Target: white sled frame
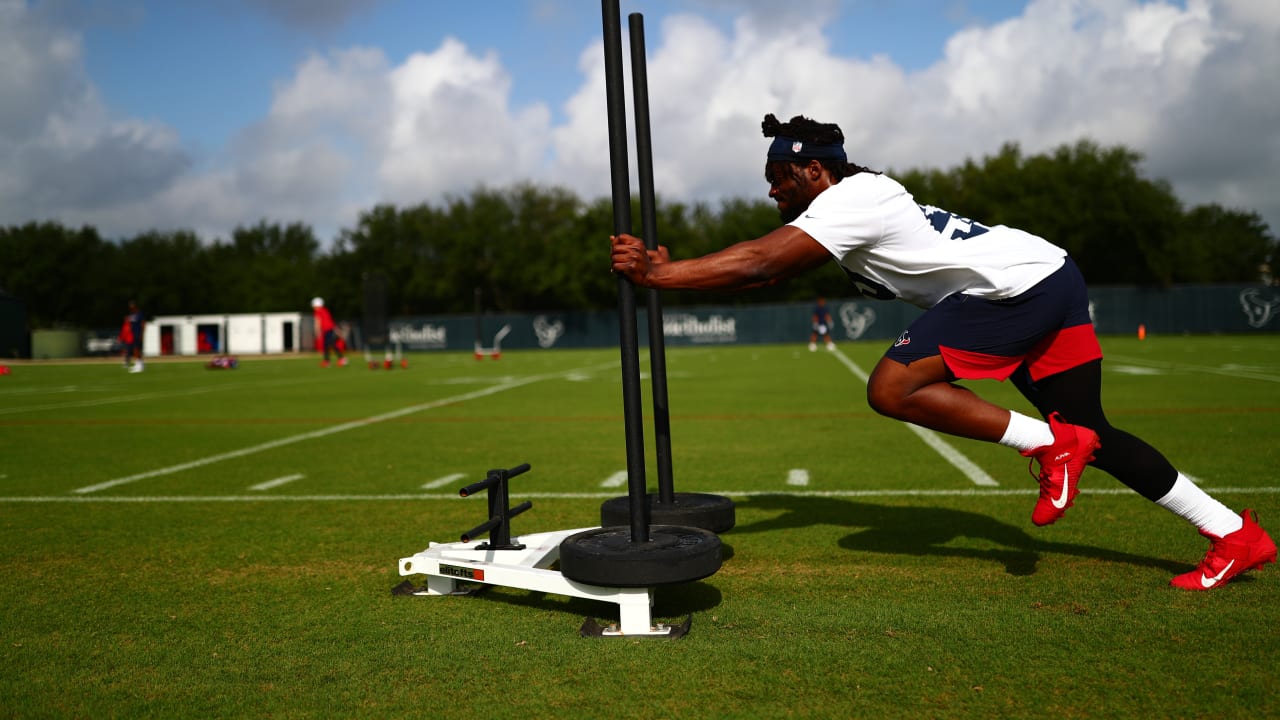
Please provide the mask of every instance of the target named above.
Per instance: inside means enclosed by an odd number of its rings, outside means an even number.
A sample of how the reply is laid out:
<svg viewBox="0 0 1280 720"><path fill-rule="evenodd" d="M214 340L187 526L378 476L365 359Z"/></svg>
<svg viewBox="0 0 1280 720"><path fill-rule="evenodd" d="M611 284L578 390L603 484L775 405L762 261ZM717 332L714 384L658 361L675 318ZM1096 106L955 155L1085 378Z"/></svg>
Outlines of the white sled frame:
<svg viewBox="0 0 1280 720"><path fill-rule="evenodd" d="M673 626L652 623L651 613L654 600L654 588L625 588L596 586L570 580L551 567L559 558L559 545L568 537L595 528L582 528L530 534L511 538L511 544L526 546L520 550L483 548L484 543L430 543L428 548L399 562L400 576L427 575L426 589L412 594L432 596L466 593L458 587L460 582L482 583L613 603L619 607L619 624L603 629L604 636L671 636Z"/></svg>

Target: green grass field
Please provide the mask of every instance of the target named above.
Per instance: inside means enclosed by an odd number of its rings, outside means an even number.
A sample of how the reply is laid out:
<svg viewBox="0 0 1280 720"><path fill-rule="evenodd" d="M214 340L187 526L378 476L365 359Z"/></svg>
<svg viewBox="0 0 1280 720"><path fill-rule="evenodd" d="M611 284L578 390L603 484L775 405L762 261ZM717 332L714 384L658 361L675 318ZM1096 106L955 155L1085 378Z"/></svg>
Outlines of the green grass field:
<svg viewBox="0 0 1280 720"><path fill-rule="evenodd" d="M793 346L679 348L667 351L676 489L730 495L737 504L737 526L723 536L728 555L720 572L700 582L658 589L654 618L694 620L684 639L582 638L576 632L586 617L608 620L616 605L502 587L475 597L397 597L398 561L436 542L450 542L485 518L483 498L459 499L457 489L494 469L530 462L532 471L512 481L512 501L532 500L534 508L513 520L516 534L596 525L601 501L626 492L600 485L626 467L617 351L507 352L497 362L454 353L414 355L409 370L319 369L314 358L243 359L237 370L209 371L198 361L150 362L144 374L126 374L116 361L17 365L0 380L0 714L5 717L908 718L1263 718L1280 716L1280 639L1276 627L1280 572L1274 564L1208 594L1169 589L1169 577L1192 568L1208 545L1193 529L1096 470L1084 476L1084 493L1062 521L1042 530L1029 523L1036 490L1025 460L1006 448L947 437L952 449L996 485L981 485L903 425L870 412L858 372L872 368L884 343L845 343L837 355ZM1264 526L1280 530L1280 336L1106 339L1106 397L1112 422L1149 440L1230 507L1256 509ZM970 386L989 398L1030 413L1012 387L984 381Z"/></svg>

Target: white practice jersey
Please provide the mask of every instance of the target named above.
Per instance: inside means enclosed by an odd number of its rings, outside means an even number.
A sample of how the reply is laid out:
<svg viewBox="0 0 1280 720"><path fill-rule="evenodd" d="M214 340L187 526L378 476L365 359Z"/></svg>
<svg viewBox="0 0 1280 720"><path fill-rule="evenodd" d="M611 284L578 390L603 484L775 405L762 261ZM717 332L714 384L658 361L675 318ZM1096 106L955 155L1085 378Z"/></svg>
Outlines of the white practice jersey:
<svg viewBox="0 0 1280 720"><path fill-rule="evenodd" d="M986 226L935 207L919 205L900 183L886 176L865 172L843 179L817 196L806 211L791 223L828 249L863 294L877 299L899 299L927 309L955 292L991 299L1016 297L1064 265L1066 251L1039 237L1008 226Z"/></svg>

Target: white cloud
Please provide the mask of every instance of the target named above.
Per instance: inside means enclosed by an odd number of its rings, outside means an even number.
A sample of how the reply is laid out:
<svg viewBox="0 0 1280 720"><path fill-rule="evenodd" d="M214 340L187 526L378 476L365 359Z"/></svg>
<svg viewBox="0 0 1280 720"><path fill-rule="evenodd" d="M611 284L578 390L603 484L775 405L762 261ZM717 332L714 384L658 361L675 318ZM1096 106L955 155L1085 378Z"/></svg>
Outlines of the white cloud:
<svg viewBox="0 0 1280 720"><path fill-rule="evenodd" d="M783 118L801 113L842 125L852 158L876 168L946 167L996 151L1004 142L1018 142L1026 153L1037 153L1084 138L1130 147L1145 155L1144 171L1153 178L1167 179L1187 205L1214 202L1258 212L1280 233L1280 95L1273 87L1280 60L1280 5L1242 0L1191 0L1186 6L1109 0L1034 0L1021 16L987 27L973 27L953 35L940 62L921 71L907 74L886 58L863 60L833 57L814 28L801 25L765 29L744 20L727 36L697 18L673 17L664 22L657 42L649 40L649 72L659 193L674 197L702 198L729 195L763 197L761 115L771 111ZM592 137L591 126L602 123L597 71L572 103L568 128L557 129L559 157L568 158L560 138ZM575 166L576 177L601 177Z"/></svg>
<svg viewBox="0 0 1280 720"><path fill-rule="evenodd" d="M541 105L512 112L506 103L511 81L494 56L475 57L459 41L449 39L435 53L415 53L393 67L379 49L358 48L306 59L289 81L277 87L272 107L264 120L242 132L233 144L228 162L216 171L217 183L199 175L184 179L181 190L162 202L203 195L203 209L184 203L202 227L215 228L266 220L310 223L322 239L333 238L341 227L353 227L359 212L382 202L405 206L466 193L478 185L500 186L536 175L546 142L550 113Z"/></svg>
<svg viewBox="0 0 1280 720"><path fill-rule="evenodd" d="M1280 93L1275 89L1280 68L1280 4L1233 0L1224 0L1210 6L1211 27L1204 32L1209 50L1201 62L1187 69L1185 80L1187 91L1161 114L1165 120L1145 145L1151 173L1172 179L1184 199L1196 202L1216 202L1259 210L1269 222L1273 233L1280 236Z"/></svg>
<svg viewBox="0 0 1280 720"><path fill-rule="evenodd" d="M943 62L921 74L917 107L925 106L925 96L945 98L941 115L917 118L926 130L959 130L958 138L982 151L1005 139L1020 141L1027 150L1038 150L1086 137L1141 149L1166 121L1168 112L1187 102L1187 95L1195 91L1186 82L1205 54L1203 46L1211 32L1203 6L1182 11L1164 4L1140 7L1133 3L1041 1L1032 4L1023 16L986 29L971 29L958 34L948 45ZM949 163L957 159L956 151L937 150ZM1185 42L1169 43L1169 38L1181 34Z"/></svg>
<svg viewBox="0 0 1280 720"><path fill-rule="evenodd" d="M85 74L79 35L57 27L19 1L0 1L0 116L0 167L6 168L0 179L0 222L15 223L52 217L78 223L93 223L111 212L112 207L152 195L175 181L191 164L174 131L161 125L134 120L112 120Z"/></svg>
<svg viewBox="0 0 1280 720"><path fill-rule="evenodd" d="M449 194L463 194L478 185L501 186L538 175L551 117L543 104L515 110L508 106L511 80L493 52L477 59L461 42L449 39L433 54L413 54L389 75L392 91L389 121L379 160L379 180L384 198L399 203L415 203Z"/></svg>
<svg viewBox="0 0 1280 720"><path fill-rule="evenodd" d="M817 25L794 24L768 33L757 23L745 20L736 23L732 38L724 35L711 24L691 15L665 19L655 42L647 31L647 71L657 193L671 200L703 200L737 196L764 198L763 167L764 140L759 126L765 113L774 112L784 119L798 112L821 118L844 118L850 100L867 92L896 92L902 73L879 59L868 65L831 57L824 43L814 40ZM609 195L608 153L602 44L584 51L579 64L587 82L568 103L566 125L554 130L558 179L588 197ZM628 131L635 134L629 61L624 71ZM840 120L852 142L864 134L862 125ZM636 163L633 138L627 140L633 177ZM851 82L864 86L861 90L848 89Z"/></svg>
<svg viewBox="0 0 1280 720"><path fill-rule="evenodd" d="M693 15L668 16L647 29L649 82L657 190L666 200L715 200L726 197L764 198L762 116L803 114L842 125L853 160L879 168L946 167L993 152L1010 140L1032 154L1086 137L1104 144L1122 144L1145 154L1148 175L1169 180L1187 204L1214 202L1257 211L1280 233L1280 94L1273 90L1280 63L1280 5L1246 0L1188 0L1185 6L1129 0L1033 0L1019 17L955 33L937 64L909 73L886 57L855 58L835 56L822 35L833 4L817 0L808 11L771 25L764 15L743 15L729 30ZM597 41L579 53L579 88L561 108L565 121L553 126L547 105L511 106L512 77L496 54L452 40L393 64L378 48L346 48L310 56L277 83L269 109L203 166L194 166L173 130L155 123L113 120L84 72L78 36L40 20L20 2L0 0L0 93L9 100L0 105L0 164L10 170L0 177L0 224L49 218L96 224L109 236L153 228L194 228L210 237L226 237L234 226L264 220L311 223L325 240L379 201L405 205L467 194L478 185L499 187L524 180L568 186L588 200L610 195L602 45ZM338 14L364 6L355 0L326 6Z"/></svg>
<svg viewBox="0 0 1280 720"><path fill-rule="evenodd" d="M945 60L914 79L917 112L904 130L933 140L928 155L914 154L906 141L889 146L918 165L933 157L942 165L993 150L1004 140L1020 141L1025 151L1037 152L1087 136L1105 144L1123 144L1144 154L1147 175L1170 180L1181 199L1190 204L1218 202L1260 212L1280 232L1280 196L1275 168L1280 167L1280 94L1274 91L1274 72L1280 69L1280 5L1233 0L1191 0L1186 7L1131 2L1036 0L1022 16L992 27L961 32L948 45ZM928 94L947 98L949 112L941 116L920 116ZM896 157L886 160L899 167L905 163Z"/></svg>

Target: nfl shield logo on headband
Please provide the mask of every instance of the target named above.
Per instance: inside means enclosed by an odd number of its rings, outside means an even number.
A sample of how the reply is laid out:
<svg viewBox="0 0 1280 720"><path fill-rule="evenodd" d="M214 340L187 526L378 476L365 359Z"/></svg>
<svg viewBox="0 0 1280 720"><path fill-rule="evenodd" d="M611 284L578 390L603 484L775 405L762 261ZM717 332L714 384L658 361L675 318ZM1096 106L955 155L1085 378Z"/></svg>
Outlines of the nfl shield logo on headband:
<svg viewBox="0 0 1280 720"><path fill-rule="evenodd" d="M791 148L793 153L799 153L803 148L803 142L797 141L792 144Z"/></svg>

